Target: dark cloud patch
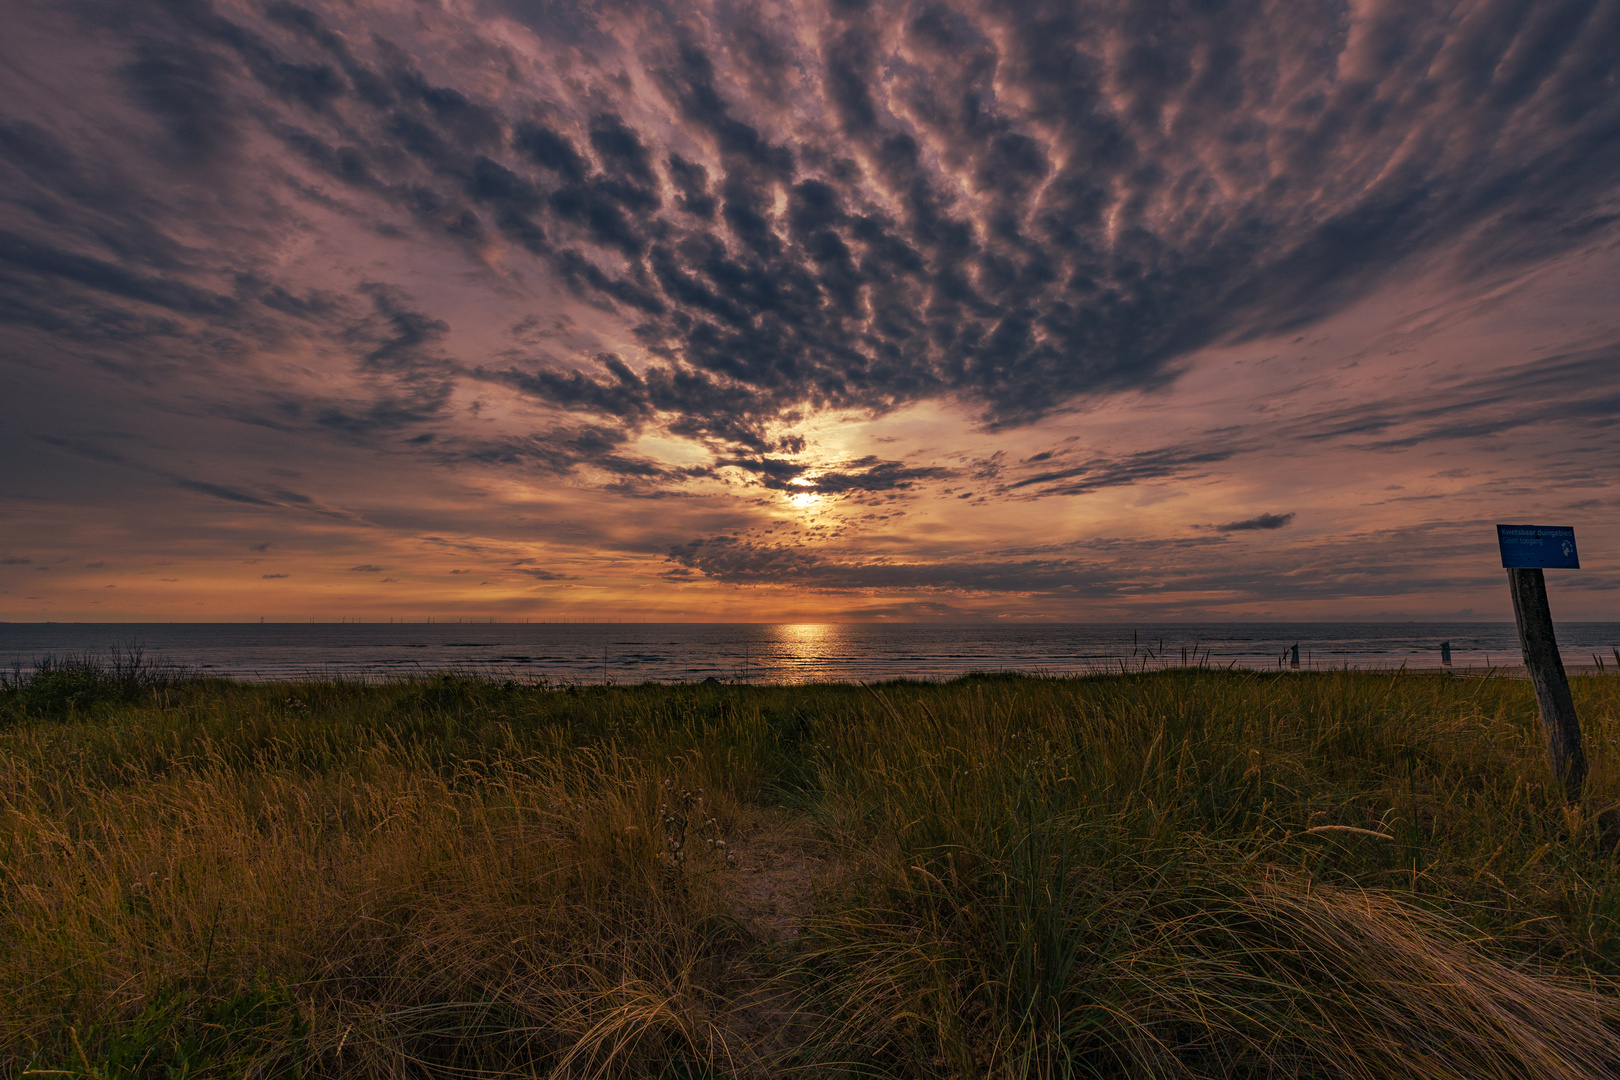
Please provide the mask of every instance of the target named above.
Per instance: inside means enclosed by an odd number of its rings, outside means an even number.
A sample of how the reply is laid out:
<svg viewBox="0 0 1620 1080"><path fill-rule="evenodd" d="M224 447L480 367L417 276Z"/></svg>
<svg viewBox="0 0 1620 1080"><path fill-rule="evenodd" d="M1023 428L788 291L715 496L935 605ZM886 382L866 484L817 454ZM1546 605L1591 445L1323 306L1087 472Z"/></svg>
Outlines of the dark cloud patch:
<svg viewBox="0 0 1620 1080"><path fill-rule="evenodd" d="M0 274L26 293L35 293L51 284L65 284L169 310L181 315L224 316L233 314L239 309L235 298L215 294L180 281L143 272L102 259L74 252L11 232L0 230Z"/></svg>
<svg viewBox="0 0 1620 1080"><path fill-rule="evenodd" d="M708 171L700 164L689 162L679 154L671 153L667 163L667 171L671 182L679 193L678 205L682 210L699 218L713 219L718 201L710 194Z"/></svg>
<svg viewBox="0 0 1620 1080"><path fill-rule="evenodd" d="M401 100L420 103L438 131L447 132L462 149L472 150L492 148L502 142L504 127L500 114L494 109L469 97L452 87L433 85L426 81L420 73L407 67L403 67L395 74L394 85Z"/></svg>
<svg viewBox="0 0 1620 1080"><path fill-rule="evenodd" d="M5 151L0 157L13 168L33 174L64 178L71 176L75 163L73 156L52 133L40 125L22 119L2 119L0 123L0 150Z"/></svg>
<svg viewBox="0 0 1620 1080"><path fill-rule="evenodd" d="M191 160L207 160L229 148L236 140L236 132L218 63L207 53L184 42L159 45L154 43L137 46L135 58L126 66L123 73L140 104L163 122L174 147Z"/></svg>
<svg viewBox="0 0 1620 1080"><path fill-rule="evenodd" d="M543 368L529 373L514 367L499 372L478 368L470 373L474 378L494 382L550 403L618 419L634 429L658 415L666 416L670 429L681 436L716 439L762 453L770 444L756 429L773 417L747 389L708 374L672 365L653 365L639 374L615 354L601 354L594 358L600 371L590 374L577 370L564 374Z"/></svg>
<svg viewBox="0 0 1620 1080"><path fill-rule="evenodd" d="M1107 488L1173 478L1189 479L1201 474L1208 467L1229 459L1241 452L1239 445L1172 446L1112 457L1091 457L1082 462L1058 468L1043 468L1006 483L1002 489L1009 492L1031 489L1034 496L1075 495ZM1057 452L1042 452L1029 459L1027 464L1047 465L1061 458Z"/></svg>
<svg viewBox="0 0 1620 1080"><path fill-rule="evenodd" d="M360 564L348 568L349 572L372 573L383 572L385 568L374 564Z"/></svg>
<svg viewBox="0 0 1620 1080"><path fill-rule="evenodd" d="M793 172L794 156L788 146L774 143L762 134L757 127L737 118L716 78L714 63L704 45L683 34L676 37L654 60L650 70L683 118L714 145L728 165L728 174L740 180L764 178L787 179Z"/></svg>
<svg viewBox="0 0 1620 1080"><path fill-rule="evenodd" d="M461 364L441 348L450 324L426 314L403 290L377 282L365 282L359 286L360 299L369 311L358 315L350 305L333 303L333 311L355 314L342 325L338 340L354 358L354 368L366 391L344 397L297 399L286 397L273 403L268 415L233 410L232 417L276 429L309 423L353 441L367 442L379 434L411 429L442 417L449 408Z"/></svg>
<svg viewBox="0 0 1620 1080"><path fill-rule="evenodd" d="M587 171L586 161L567 138L544 124L524 123L515 128L513 146L535 164L559 176L567 182L577 183L583 180Z"/></svg>
<svg viewBox="0 0 1620 1080"><path fill-rule="evenodd" d="M622 483L689 478L710 471L705 468L672 469L647 458L626 454L623 448L629 437L621 428L599 425L585 425L570 427L558 427L531 435L482 440L443 440L428 453L446 463L470 462L526 468L557 475L573 474L582 468L601 470Z"/></svg>
<svg viewBox="0 0 1620 1080"><path fill-rule="evenodd" d="M241 275L237 280L254 294L260 303L279 312L307 320L321 320L340 312L343 305L341 299L329 291L317 289L305 289L301 295L297 295L280 284L259 282L247 275Z"/></svg>
<svg viewBox="0 0 1620 1080"><path fill-rule="evenodd" d="M321 53L337 61L354 93L372 107L385 108L393 103L393 94L380 74L355 56L343 36L331 30L315 12L301 5L285 2L272 2L265 7L265 15L269 20L291 31L296 37L316 45Z"/></svg>
<svg viewBox="0 0 1620 1080"><path fill-rule="evenodd" d="M274 502L229 486L199 481L176 479L175 484L179 487L231 502L268 507L276 506Z"/></svg>
<svg viewBox="0 0 1620 1080"><path fill-rule="evenodd" d="M640 421L648 417L654 408L651 391L646 382L615 354L601 354L595 359L607 378L594 378L576 369L566 375L542 369L531 374L512 369L502 372L475 372L481 377L569 407L630 421Z"/></svg>
<svg viewBox="0 0 1620 1080"><path fill-rule="evenodd" d="M301 506L314 506L315 500L309 496L277 487L269 492L275 499Z"/></svg>
<svg viewBox="0 0 1620 1080"><path fill-rule="evenodd" d="M397 289L382 283L370 282L361 285L360 290L371 302L375 316L351 329L349 333L351 339L369 346L360 356L362 367L391 372L427 370L442 371L449 363L437 347L449 331L449 324L415 309L410 298Z"/></svg>
<svg viewBox="0 0 1620 1080"><path fill-rule="evenodd" d="M607 171L621 174L640 183L654 182L648 151L635 131L626 126L622 118L616 114L606 113L593 118L589 130L589 142Z"/></svg>
<svg viewBox="0 0 1620 1080"><path fill-rule="evenodd" d="M726 584L821 589L836 591L888 590L919 590L968 593L1019 593L1066 594L1111 593L1133 582L1121 580L1113 559L951 559L911 562L873 560L862 562L834 557L826 552L798 545L761 543L725 534L691 541L671 548L667 556L671 564Z"/></svg>
<svg viewBox="0 0 1620 1080"><path fill-rule="evenodd" d="M788 485L789 489L815 493L840 495L861 492L901 491L910 489L925 481L946 480L956 475L952 469L932 466L908 466L898 461L880 461L870 456L851 463L849 467L820 473L802 485Z"/></svg>
<svg viewBox="0 0 1620 1080"><path fill-rule="evenodd" d="M620 200L613 191L600 184L581 184L559 189L550 195L550 206L558 217L580 228L591 241L632 259L639 258L646 247ZM611 279L605 273L599 276L586 274L585 280L612 298L625 299L607 284Z"/></svg>
<svg viewBox="0 0 1620 1080"><path fill-rule="evenodd" d="M543 201L540 192L535 184L488 157L480 156L474 159L468 186L469 194L476 199L501 206L516 214L529 214L538 209Z"/></svg>
<svg viewBox="0 0 1620 1080"><path fill-rule="evenodd" d="M806 466L799 463L764 457L754 459L741 458L722 461L722 465L733 467L758 475L766 486L782 490L808 490L789 483L806 472Z"/></svg>
<svg viewBox="0 0 1620 1080"><path fill-rule="evenodd" d="M377 189L381 186L373 173L373 166L368 153L352 145L333 145L303 128L288 124L276 126L275 133L289 149L324 173L348 185L363 189Z"/></svg>
<svg viewBox="0 0 1620 1080"><path fill-rule="evenodd" d="M409 429L439 418L447 411L455 386L449 379L406 387L400 392L379 394L364 402L328 403L313 411L312 420L322 428L360 442L368 442L378 433Z"/></svg>
<svg viewBox="0 0 1620 1080"><path fill-rule="evenodd" d="M1224 533L1254 531L1267 531L1281 529L1291 524L1296 515L1292 512L1282 514L1264 513L1251 518L1215 525L1216 531Z"/></svg>

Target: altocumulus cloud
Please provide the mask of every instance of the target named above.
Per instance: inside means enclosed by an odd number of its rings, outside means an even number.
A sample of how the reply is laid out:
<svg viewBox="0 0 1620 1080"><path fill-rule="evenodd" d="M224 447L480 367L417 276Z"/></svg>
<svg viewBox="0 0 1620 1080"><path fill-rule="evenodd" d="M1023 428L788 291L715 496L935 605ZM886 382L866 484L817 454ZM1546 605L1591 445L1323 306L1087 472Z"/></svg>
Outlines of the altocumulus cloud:
<svg viewBox="0 0 1620 1080"><path fill-rule="evenodd" d="M1610 219L1620 162L1620 97L1614 91L1620 4L1246 2L1188 7L1171 19L1151 0L995 3L472 5L432 12L388 0L344 6L136 1L113 8L25 6L21 17L95 42L77 103L101 118L101 138L52 108L0 116L0 317L20 334L74 343L151 378L185 366L259 373L263 393L232 406L253 422L368 442L409 435L445 457L501 454L558 472L589 464L646 485L690 478L623 452L628 435L652 427L711 446L717 460L748 457L768 484L778 429L822 408L880 411L932 397L966 401L991 427L1029 423L1084 395L1165 383L1177 357L1203 346L1296 326L1345 307L1411 259L1460 250L1474 273L1514 267L1574 245ZM480 340L435 296L413 295L361 258L350 276L307 276L277 254L321 213L505 284L548 282L602 331L538 345ZM458 387L505 392L544 409L582 417L494 449L439 432ZM1195 462L1075 462L1016 481L1043 493L1078 493ZM281 386L270 358L297 351L342 358L352 383L343 395ZM811 481L824 492L887 489L932 478L879 461ZM17 36L4 49L18 71L52 63ZM223 500L257 501L235 488L184 481ZM121 116L141 118L135 135L113 135Z"/></svg>

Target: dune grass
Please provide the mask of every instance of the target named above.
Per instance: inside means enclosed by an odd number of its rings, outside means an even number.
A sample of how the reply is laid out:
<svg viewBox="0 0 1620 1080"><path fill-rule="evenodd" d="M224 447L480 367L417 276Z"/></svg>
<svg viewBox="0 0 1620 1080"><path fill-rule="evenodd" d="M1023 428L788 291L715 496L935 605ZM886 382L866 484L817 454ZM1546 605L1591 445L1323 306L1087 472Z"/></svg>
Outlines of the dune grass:
<svg viewBox="0 0 1620 1080"><path fill-rule="evenodd" d="M0 1076L961 1076L1596 1077L1620 1074L1619 679L1574 680L1592 768L1585 803L1566 808L1549 780L1528 683L1397 673L1242 674L1193 669L1077 679L982 676L940 685L542 688L456 676L381 684L233 684L149 669L109 673L81 660L0 685Z"/></svg>

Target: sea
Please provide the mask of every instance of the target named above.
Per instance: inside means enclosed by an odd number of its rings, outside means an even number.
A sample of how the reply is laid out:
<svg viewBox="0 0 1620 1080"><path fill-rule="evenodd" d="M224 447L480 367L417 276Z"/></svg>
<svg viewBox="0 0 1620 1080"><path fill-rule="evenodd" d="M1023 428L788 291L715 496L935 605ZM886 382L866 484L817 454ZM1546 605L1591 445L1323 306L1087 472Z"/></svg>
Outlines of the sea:
<svg viewBox="0 0 1620 1080"><path fill-rule="evenodd" d="M1290 670L1296 645L1301 669L1442 669L1442 644L1449 644L1452 670L1460 674L1510 673L1521 661L1513 623L1399 622L1100 624L695 624L464 622L425 623L0 623L0 667L13 679L47 660L140 656L145 662L242 680L378 680L454 672L554 685L720 682L783 684L895 680L945 680L980 671L1075 675L1197 665L1246 670ZM1558 624L1556 630L1564 662L1571 672L1620 672L1620 622Z"/></svg>

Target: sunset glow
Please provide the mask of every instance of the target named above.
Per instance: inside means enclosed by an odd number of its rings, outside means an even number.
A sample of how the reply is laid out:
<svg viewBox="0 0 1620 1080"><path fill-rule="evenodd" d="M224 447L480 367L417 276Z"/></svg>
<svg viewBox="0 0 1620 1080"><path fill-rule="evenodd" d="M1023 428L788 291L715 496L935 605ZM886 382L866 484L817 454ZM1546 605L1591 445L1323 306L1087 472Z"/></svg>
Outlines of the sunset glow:
<svg viewBox="0 0 1620 1080"><path fill-rule="evenodd" d="M1586 568L1560 579L1562 617L1612 618L1620 584L1620 303L1619 5L1253 4L1160 19L1148 2L543 4L518 0L139 3L124 6L14 3L0 57L0 619L125 621L483 618L783 622L812 649L818 622L844 620L1509 618L1492 523L1548 520L1576 527Z"/></svg>

